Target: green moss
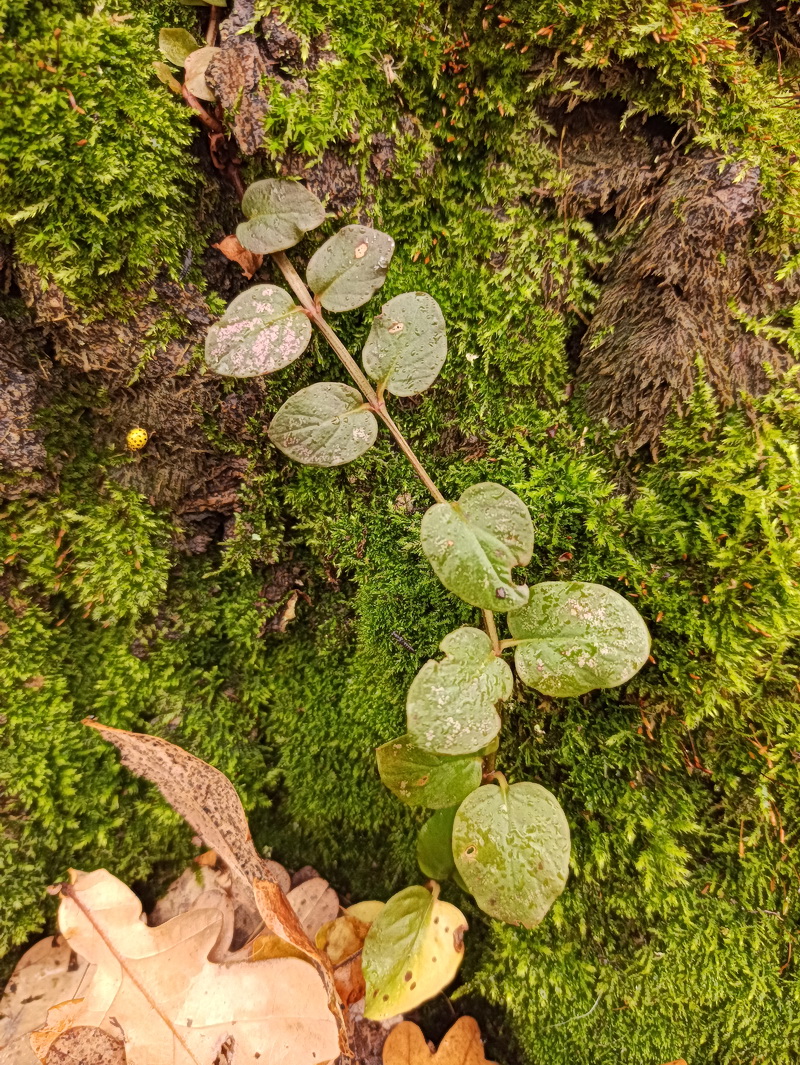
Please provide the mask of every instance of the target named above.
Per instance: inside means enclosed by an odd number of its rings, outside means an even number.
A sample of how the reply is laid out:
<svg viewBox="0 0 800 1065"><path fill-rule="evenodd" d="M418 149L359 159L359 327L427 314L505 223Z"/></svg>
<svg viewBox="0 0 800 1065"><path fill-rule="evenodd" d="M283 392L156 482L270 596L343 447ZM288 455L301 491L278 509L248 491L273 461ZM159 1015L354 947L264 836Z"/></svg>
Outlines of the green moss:
<svg viewBox="0 0 800 1065"><path fill-rule="evenodd" d="M792 937L797 925L798 721L798 385L794 375L775 381L769 396L721 413L701 377L686 417L671 421L657 462L623 465L608 433L565 396L571 334L597 300L599 270L616 248L603 229L556 212L550 195L566 182L539 106L548 100L616 95L636 113L662 115L703 142L741 153L759 166L772 205L763 232L786 255L796 191L797 113L785 107L771 58L761 59L720 11L598 1L574 6L512 4L500 12L461 2L443 16L435 5L298 3L286 15L308 38L328 29L334 55L309 76L309 92L288 97L268 118L268 162L290 146L316 155L360 125L352 156L366 173L374 133L394 135L393 177L373 190L375 220L399 240L388 284L370 307L335 321L355 350L382 300L406 289L427 289L441 302L448 325L450 355L440 382L424 398L397 402L397 418L448 496L481 479L498 479L524 497L534 518L537 548L528 578L598 580L633 598L654 633L653 662L624 690L559 702L519 695L506 714L501 763L510 779L540 779L568 811L575 859L568 889L539 930L527 933L486 921L471 905L463 1003L481 1017L497 1061L581 1065L792 1061L800 1023ZM189 834L146 786L133 780L78 722L84 716L168 736L227 771L243 795L259 845L293 866L311 862L355 898L384 896L416 878L413 830L420 820L379 786L372 749L402 730L406 686L446 632L477 615L443 591L419 552L418 530L427 495L384 436L364 459L335 472L281 465L259 417L234 535L220 550L194 562L175 556L168 519L113 483L112 461L91 451L65 398L51 414L49 446L70 456L59 494L8 505L0 524L4 562L0 675L8 689L0 781L8 797L0 878L0 928L8 944L41 927L43 886L72 866L104 865L130 880L190 855ZM130 280L166 261L174 270L195 223L187 206L187 119L147 71L158 20L179 17L161 9L117 25L100 15L74 17L74 38L96 66L100 49L119 49L125 95L172 131L152 157L141 154L141 128L121 129L118 89L98 100L101 148L129 161L139 193L125 202L118 228L91 220L116 200L93 170L84 187L70 178L43 216L14 226L23 258L53 265L78 293L106 266ZM266 384L266 416L303 383L342 375L329 351L315 340L307 358ZM26 61L24 93L48 86L41 151L64 158L56 120L83 121L57 93L61 80ZM284 633L265 630L277 604L265 593L282 565L303 573L297 618ZM795 322L789 312L747 325L796 350ZM22 33L25 55L49 57L49 27L36 19ZM39 174L21 173L20 210L42 199ZM18 124L0 135L31 160L33 137ZM401 81L390 85L381 66L392 55ZM415 115L413 136L394 117L400 109ZM209 424L216 444L242 451ZM180 326L164 319L153 343ZM301 262L317 237L290 254Z"/></svg>

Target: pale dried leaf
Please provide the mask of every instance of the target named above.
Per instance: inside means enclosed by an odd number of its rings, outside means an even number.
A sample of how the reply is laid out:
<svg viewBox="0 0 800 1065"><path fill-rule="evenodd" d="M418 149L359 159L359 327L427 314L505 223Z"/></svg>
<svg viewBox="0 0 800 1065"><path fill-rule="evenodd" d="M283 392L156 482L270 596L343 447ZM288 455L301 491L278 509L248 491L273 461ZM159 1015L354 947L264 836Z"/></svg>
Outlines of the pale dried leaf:
<svg viewBox="0 0 800 1065"><path fill-rule="evenodd" d="M290 904L297 915L303 929L310 940L314 941L317 933L323 925L334 920L339 912L339 902L337 894L324 879L317 877L309 880L289 892L287 897Z"/></svg>
<svg viewBox="0 0 800 1065"><path fill-rule="evenodd" d="M166 800L188 823L208 847L215 850L234 875L249 885L255 880L272 880L275 876L275 869L258 855L253 844L243 807L233 786L224 774L177 746L156 736L127 732L86 719L83 723L99 732L102 737L116 746L120 752L122 763L133 772L155 784Z"/></svg>
<svg viewBox="0 0 800 1065"><path fill-rule="evenodd" d="M310 960L322 979L328 995L328 1006L336 1021L338 1030L340 1051L347 1057L351 1056L347 1033L347 1026L341 1009L330 960L307 936L287 897L274 882L257 879L253 884L253 888L256 904L267 929L298 949Z"/></svg>
<svg viewBox="0 0 800 1065"><path fill-rule="evenodd" d="M195 50L188 55L184 61L185 77L184 82L188 90L199 99L214 102L215 95L206 82L205 73L210 62L221 49L211 46L205 46Z"/></svg>
<svg viewBox="0 0 800 1065"><path fill-rule="evenodd" d="M6 986L0 1002L0 1060L5 1065L36 1065L37 1059L30 1046L29 1034L46 1021L48 1007L54 1003L72 998L87 980L88 963L77 955L60 936L45 938L35 944L21 957Z"/></svg>
<svg viewBox="0 0 800 1065"><path fill-rule="evenodd" d="M154 61L152 65L157 76L162 83L166 85L171 91L177 95L182 95L182 90L181 85L174 76L171 69L166 63L159 61Z"/></svg>
<svg viewBox="0 0 800 1065"><path fill-rule="evenodd" d="M97 967L83 998L51 1012L47 1023L57 1038L67 1026L89 1025L124 1037L127 1065L212 1065L222 1042L230 1037L235 1041L237 1065L268 1061L272 1065L316 1065L335 1056L337 1048L335 1025L328 1009L324 987L311 966L294 958L218 965L207 959L220 931L221 917L217 910L192 910L154 929L141 922L141 905L134 894L105 870L87 874L73 874L74 884L63 888L58 924L70 944Z"/></svg>
<svg viewBox="0 0 800 1065"><path fill-rule="evenodd" d="M383 1065L495 1065L486 1059L479 1026L472 1017L460 1017L443 1038L436 1053L431 1051L420 1028L412 1022L404 1021L393 1028L384 1044L383 1055Z"/></svg>
<svg viewBox="0 0 800 1065"><path fill-rule="evenodd" d="M248 280L259 270L263 263L263 255L250 251L243 246L235 235L225 236L220 242L210 245L222 253L226 258L239 264Z"/></svg>

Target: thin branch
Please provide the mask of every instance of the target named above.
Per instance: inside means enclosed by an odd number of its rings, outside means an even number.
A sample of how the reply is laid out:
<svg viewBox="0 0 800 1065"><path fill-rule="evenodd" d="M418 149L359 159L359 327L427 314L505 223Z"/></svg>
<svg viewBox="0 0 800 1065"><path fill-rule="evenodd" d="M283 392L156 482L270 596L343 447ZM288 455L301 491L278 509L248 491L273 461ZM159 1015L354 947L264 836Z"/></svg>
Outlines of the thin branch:
<svg viewBox="0 0 800 1065"><path fill-rule="evenodd" d="M386 410L385 405L346 347L325 319L320 308L314 300L310 292L284 252L277 252L271 256L308 315L326 339L358 387L370 407L387 427L419 478L437 503L445 503L446 499L429 475L398 427Z"/></svg>

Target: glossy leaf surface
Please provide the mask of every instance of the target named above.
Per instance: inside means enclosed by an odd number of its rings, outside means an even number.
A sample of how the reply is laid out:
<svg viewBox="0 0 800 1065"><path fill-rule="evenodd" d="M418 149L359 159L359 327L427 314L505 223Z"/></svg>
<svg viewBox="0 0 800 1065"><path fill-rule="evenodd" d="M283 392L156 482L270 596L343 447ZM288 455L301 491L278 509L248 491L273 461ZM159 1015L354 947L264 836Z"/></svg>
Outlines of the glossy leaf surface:
<svg viewBox="0 0 800 1065"><path fill-rule="evenodd" d="M206 364L217 374L239 377L250 377L274 372L290 364L306 349L311 337L312 327L308 318L285 290L273 285L256 285L244 291L231 302L222 318L208 329L205 346Z"/></svg>
<svg viewBox="0 0 800 1065"><path fill-rule="evenodd" d="M544 694L556 697L577 696L597 688L615 687L626 682L644 665L650 652L650 637L644 621L630 602L611 589L600 585L582 582L547 582L531 587L528 605L523 609L509 614L508 623L514 638L522 641L515 650L515 663L520 680Z"/></svg>
<svg viewBox="0 0 800 1065"><path fill-rule="evenodd" d="M449 878L453 873L455 866L452 850L452 835L454 819L459 806L454 806L436 811L419 830L416 849L416 854L419 868L426 877L439 881Z"/></svg>
<svg viewBox="0 0 800 1065"><path fill-rule="evenodd" d="M566 884L570 852L570 832L564 813L554 796L538 784L523 781L503 789L495 784L481 786L463 801L455 815L452 844L456 868L481 909L493 917L530 928L539 924Z"/></svg>
<svg viewBox="0 0 800 1065"><path fill-rule="evenodd" d="M440 503L430 507L422 519L421 534L422 548L439 579L448 590L473 606L498 612L520 609L528 602L528 588L513 584L512 570L515 565L528 565L533 549L533 526L527 507L513 492L494 482L482 482L467 489L456 503Z"/></svg>
<svg viewBox="0 0 800 1065"><path fill-rule="evenodd" d="M236 235L242 245L251 251L261 254L268 254L292 247L309 231L321 225L325 219L325 209L317 197L303 185L295 182L272 179L266 179L252 183L246 190L242 202L242 209L247 221L238 225Z"/></svg>
<svg viewBox="0 0 800 1065"><path fill-rule="evenodd" d="M159 33L159 49L166 59L175 66L182 67L190 54L199 49L201 45L188 30L181 28L162 28Z"/></svg>
<svg viewBox="0 0 800 1065"><path fill-rule="evenodd" d="M409 1011L440 992L453 980L464 957L463 936L468 927L465 917L455 906L439 900L426 887L408 887L392 897L370 927L363 945L362 964L366 985L365 1017L371 1020L381 1020Z"/></svg>
<svg viewBox="0 0 800 1065"><path fill-rule="evenodd" d="M457 804L480 784L482 772L482 758L480 754L452 757L435 754L422 750L415 745L409 736L403 736L379 747L376 752L379 772L383 784L405 803L435 809L439 809Z"/></svg>
<svg viewBox="0 0 800 1065"><path fill-rule="evenodd" d="M409 734L417 745L423 749L444 754L466 754L480 750L498 734L502 722L495 708L498 701L510 698L513 687L513 676L507 663L493 653L491 642L487 634L477 628L463 627L447 635L439 646L446 656L441 662L430 660L423 666L410 687L407 698L407 725Z"/></svg>
<svg viewBox="0 0 800 1065"><path fill-rule="evenodd" d="M385 387L388 392L397 396L411 396L419 393L431 386L437 377L446 358L447 348L444 318L438 303L425 292L408 292L393 298L383 306L380 314L373 319L371 330L362 353L363 367L368 376Z"/></svg>
<svg viewBox="0 0 800 1065"><path fill-rule="evenodd" d="M308 286L326 310L337 312L352 310L366 303L383 284L394 250L394 241L389 235L363 225L348 225L341 229L315 252L308 264L306 275Z"/></svg>
<svg viewBox="0 0 800 1065"><path fill-rule="evenodd" d="M378 427L374 414L366 408L359 392L350 386L334 382L322 382L308 386L289 398L275 415L269 429L269 437L274 444L289 457L304 464L329 467L345 464L363 455L375 442Z"/></svg>

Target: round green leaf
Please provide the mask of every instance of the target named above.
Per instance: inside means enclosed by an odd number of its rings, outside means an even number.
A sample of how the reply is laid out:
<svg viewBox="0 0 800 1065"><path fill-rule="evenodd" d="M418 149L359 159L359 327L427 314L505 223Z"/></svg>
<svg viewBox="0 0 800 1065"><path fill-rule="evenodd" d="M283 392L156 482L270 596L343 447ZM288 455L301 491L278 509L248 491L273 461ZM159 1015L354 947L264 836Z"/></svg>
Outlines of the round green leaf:
<svg viewBox="0 0 800 1065"><path fill-rule="evenodd" d="M187 29L179 28L162 28L159 33L159 50L169 62L178 67L182 67L187 57L193 52L198 50L201 46Z"/></svg>
<svg viewBox="0 0 800 1065"><path fill-rule="evenodd" d="M205 346L206 364L217 374L238 377L250 377L273 372L293 362L307 347L311 337L312 327L310 321L286 291L275 285L255 285L244 291L231 302L222 318L208 329Z"/></svg>
<svg viewBox="0 0 800 1065"><path fill-rule="evenodd" d="M404 803L435 809L441 809L458 803L480 785L482 773L482 757L480 753L455 757L443 756L424 751L415 746L410 737L406 735L381 746L376 751L379 773L383 784Z"/></svg>
<svg viewBox="0 0 800 1065"><path fill-rule="evenodd" d="M273 179L265 179L251 184L245 192L242 202L242 211L248 220L237 227L237 237L242 245L249 250L259 254L268 254L292 247L309 231L321 225L325 218L325 209L317 197L303 185L296 182Z"/></svg>
<svg viewBox="0 0 800 1065"><path fill-rule="evenodd" d="M512 583L512 568L517 565L528 565L533 549L533 526L527 507L513 492L494 482L483 482L468 488L456 503L434 504L423 517L421 528L422 549L443 585L472 606L499 612L519 609L528 602L528 587Z"/></svg>
<svg viewBox="0 0 800 1065"><path fill-rule="evenodd" d="M554 796L539 784L524 782L509 786L485 785L470 794L459 807L454 820L452 844L456 867L480 908L490 915L508 923L530 928L539 924L566 884L570 852L570 832L564 813Z"/></svg>
<svg viewBox="0 0 800 1065"><path fill-rule="evenodd" d="M340 230L317 250L308 263L306 275L308 285L325 309L335 312L351 310L365 304L383 284L394 250L394 240L386 234L363 225L347 225Z"/></svg>
<svg viewBox="0 0 800 1065"><path fill-rule="evenodd" d="M457 907L439 900L427 887L407 887L393 896L371 924L363 945L362 968L366 986L365 1018L378 1021L412 1010L443 990L455 977L464 955L463 936L468 927L465 917Z"/></svg>
<svg viewBox="0 0 800 1065"><path fill-rule="evenodd" d="M345 464L361 456L372 446L376 439L378 427L374 414L365 405L361 394L352 387L337 382L320 382L307 387L290 397L276 413L269 428L269 436L272 442L289 457L304 464L329 467Z"/></svg>
<svg viewBox="0 0 800 1065"><path fill-rule="evenodd" d="M546 582L531 587L528 606L508 615L509 627L514 638L522 641L515 650L515 663L520 680L544 694L556 697L577 696L597 688L615 687L628 681L646 662L650 652L650 637L644 621L630 602L614 591L601 585L582 582Z"/></svg>
<svg viewBox="0 0 800 1065"><path fill-rule="evenodd" d="M457 805L436 812L427 820L418 833L416 852L419 868L426 877L439 881L446 879L451 876L455 868L452 850L452 834L454 818L458 809Z"/></svg>
<svg viewBox="0 0 800 1065"><path fill-rule="evenodd" d="M430 387L437 377L446 358L447 348L444 318L438 303L425 292L408 292L393 298L383 306L380 314L373 319L371 330L362 353L363 367L368 376L385 387L392 394L403 397L415 395Z"/></svg>
<svg viewBox="0 0 800 1065"><path fill-rule="evenodd" d="M415 744L424 750L452 755L473 753L486 746L500 731L501 720L495 708L496 703L510 697L513 687L513 675L507 663L493 653L491 642L487 634L477 628L463 627L446 636L439 646L446 656L440 663L429 659L421 669L412 683L407 696L407 722L408 732Z"/></svg>
<svg viewBox="0 0 800 1065"><path fill-rule="evenodd" d="M196 98L213 102L216 98L214 93L207 84L205 76L206 70L211 61L221 49L217 47L207 46L196 49L187 56L184 64L185 72L184 85Z"/></svg>

